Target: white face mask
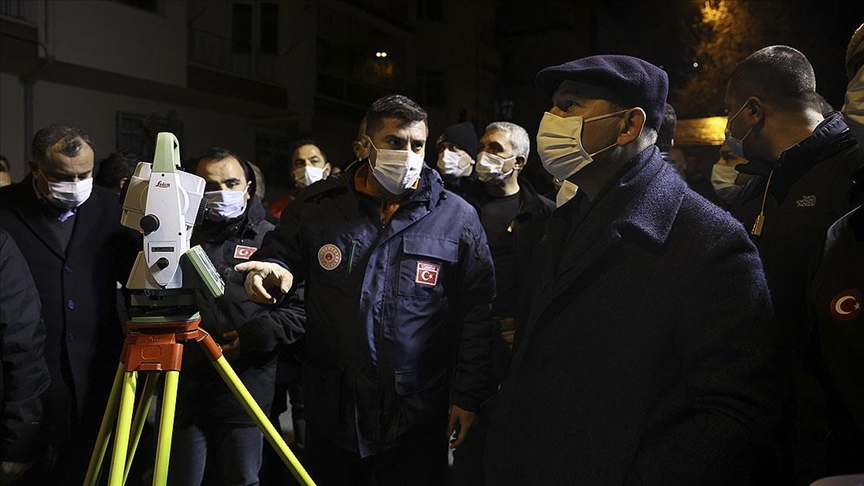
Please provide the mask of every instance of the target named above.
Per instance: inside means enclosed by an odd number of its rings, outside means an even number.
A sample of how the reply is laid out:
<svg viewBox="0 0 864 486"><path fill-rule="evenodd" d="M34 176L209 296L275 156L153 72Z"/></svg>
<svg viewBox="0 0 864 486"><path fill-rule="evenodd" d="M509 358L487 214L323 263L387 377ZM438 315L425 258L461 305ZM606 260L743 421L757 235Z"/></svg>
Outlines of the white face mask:
<svg viewBox="0 0 864 486"><path fill-rule="evenodd" d="M544 167L552 176L561 181L565 180L582 169L593 161L593 157L617 145L613 144L591 154L586 151L581 141L583 125L589 122L611 117L627 111L626 109L586 119L581 116L561 117L549 112L545 113L540 123L536 139L538 152Z"/></svg>
<svg viewBox="0 0 864 486"><path fill-rule="evenodd" d="M236 218L242 215L245 210L247 201L245 197L248 190L248 184L247 188L243 191L224 190L204 192L204 198L210 211L210 215L211 219L220 220L228 220Z"/></svg>
<svg viewBox="0 0 864 486"><path fill-rule="evenodd" d="M715 163L712 168L711 183L715 192L720 199L727 201L732 201L740 194L744 187L743 185L736 185L735 181L739 173L734 167L717 164Z"/></svg>
<svg viewBox="0 0 864 486"><path fill-rule="evenodd" d="M437 166L442 174L455 177L466 177L470 174L472 165L474 164L474 160L465 151L455 151L448 149L444 149L439 155Z"/></svg>
<svg viewBox="0 0 864 486"><path fill-rule="evenodd" d="M848 85L845 97L845 101L841 111L844 118L854 138L858 141L859 145L864 145L864 67L861 67Z"/></svg>
<svg viewBox="0 0 864 486"><path fill-rule="evenodd" d="M477 168L477 177L482 182L500 184L515 172L515 163L516 157L515 155L509 158L505 158L485 152L480 152L478 157Z"/></svg>
<svg viewBox="0 0 864 486"><path fill-rule="evenodd" d="M325 168L320 168L310 165L295 168L293 172L293 177L298 188L305 188L320 180L324 179Z"/></svg>
<svg viewBox="0 0 864 486"><path fill-rule="evenodd" d="M573 198L576 194L578 190L578 186L566 180L564 180L558 190L556 197L556 207L560 207L566 203Z"/></svg>
<svg viewBox="0 0 864 486"><path fill-rule="evenodd" d="M743 142L752 131L753 127L751 126L747 133L740 139L734 137L731 132L730 125L735 118L740 114L747 105L746 101L732 118L728 119L724 134L725 134L725 142L728 146L731 152L736 156L741 158L745 158L743 146Z"/></svg>
<svg viewBox="0 0 864 486"><path fill-rule="evenodd" d="M424 162L423 155L412 150L397 150L377 149L369 138L371 150L370 159L374 165L372 173L378 182L390 193L396 195L402 194L414 185L420 176Z"/></svg>
<svg viewBox="0 0 864 486"><path fill-rule="evenodd" d="M51 182L46 180L48 187L48 198L53 201L55 205L71 209L79 206L85 202L91 196L93 185L93 177L74 182Z"/></svg>

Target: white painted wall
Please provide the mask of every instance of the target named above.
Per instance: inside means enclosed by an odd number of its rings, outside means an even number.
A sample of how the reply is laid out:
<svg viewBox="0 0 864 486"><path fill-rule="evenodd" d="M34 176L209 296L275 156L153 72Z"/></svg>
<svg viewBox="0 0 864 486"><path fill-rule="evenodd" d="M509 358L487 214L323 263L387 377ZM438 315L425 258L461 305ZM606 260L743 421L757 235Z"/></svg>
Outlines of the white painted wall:
<svg viewBox="0 0 864 486"><path fill-rule="evenodd" d="M184 157L199 155L211 146L218 145L231 149L252 160L255 154L255 130L246 119L208 110L180 106L127 96L118 95L42 81L34 85L34 130L53 124L69 124L77 126L90 135L97 148L96 156L101 159L116 148L116 113L120 111L145 115L154 112L164 117L171 110L177 110L178 118L184 123L184 132L182 152ZM11 161L13 181L18 182L30 170L25 168L24 159L29 150L29 143L24 141L23 88L16 77L0 73L0 150Z"/></svg>
<svg viewBox="0 0 864 486"><path fill-rule="evenodd" d="M90 1L54 0L48 2L38 23L48 26L46 44L57 61L184 87L186 83L187 40L186 35L187 5L182 1L162 1L162 14L157 14L112 1ZM42 28L42 36L47 31Z"/></svg>

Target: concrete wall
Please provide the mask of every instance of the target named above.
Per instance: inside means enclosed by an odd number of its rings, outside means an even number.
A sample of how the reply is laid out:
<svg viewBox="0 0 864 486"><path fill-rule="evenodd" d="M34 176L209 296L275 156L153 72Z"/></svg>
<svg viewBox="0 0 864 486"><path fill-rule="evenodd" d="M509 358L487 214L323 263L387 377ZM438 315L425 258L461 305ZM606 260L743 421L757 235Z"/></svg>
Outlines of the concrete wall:
<svg viewBox="0 0 864 486"><path fill-rule="evenodd" d="M46 25L48 29L40 29L43 41L57 61L179 86L186 85L187 37L186 27L187 7L185 2L171 1L161 2L162 12L158 14L119 3L107 1L54 1L47 2L47 9L43 9L43 18L37 21L37 25Z"/></svg>
<svg viewBox="0 0 864 486"><path fill-rule="evenodd" d="M34 131L53 123L76 125L89 134L97 148L96 157L102 158L115 149L117 111L145 115L153 112L163 117L171 110L176 110L179 120L183 122L183 145L181 149L184 157L197 155L214 145L225 146L253 160L255 152L255 131L248 120L214 111L180 106L132 97L112 94L43 81L34 85ZM2 105L0 112L0 152L10 160L13 181L18 182L29 170L25 169L24 160L29 151L24 141L23 88L16 77L0 73L0 101Z"/></svg>

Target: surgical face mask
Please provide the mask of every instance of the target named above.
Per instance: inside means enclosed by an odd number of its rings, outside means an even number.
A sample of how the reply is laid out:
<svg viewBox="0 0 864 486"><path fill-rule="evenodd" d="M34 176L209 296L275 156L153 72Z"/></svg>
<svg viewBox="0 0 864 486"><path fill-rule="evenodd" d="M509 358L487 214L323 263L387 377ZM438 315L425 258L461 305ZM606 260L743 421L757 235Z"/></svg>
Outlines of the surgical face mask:
<svg viewBox="0 0 864 486"><path fill-rule="evenodd" d="M474 162L470 155L463 151L455 151L448 149L444 149L439 155L437 166L442 174L455 177L466 177L470 174L472 166Z"/></svg>
<svg viewBox="0 0 864 486"><path fill-rule="evenodd" d="M557 193L556 198L556 207L560 207L565 204L573 198L576 194L578 190L578 186L566 180L564 180L561 184Z"/></svg>
<svg viewBox="0 0 864 486"><path fill-rule="evenodd" d="M845 101L841 111L844 118L852 134L859 144L864 146L864 67L861 67L848 85L845 97Z"/></svg>
<svg viewBox="0 0 864 486"><path fill-rule="evenodd" d="M731 152L738 157L746 158L744 154L743 142L752 131L754 127L751 127L742 139L738 139L733 136L731 132L730 125L734 120L743 110L747 105L746 101L733 117L727 121L725 132L725 142L729 147Z"/></svg>
<svg viewBox="0 0 864 486"><path fill-rule="evenodd" d="M204 198L211 212L210 215L211 219L220 220L228 220L240 217L245 211L247 201L245 197L248 190L248 185L244 191L223 190L204 192Z"/></svg>
<svg viewBox="0 0 864 486"><path fill-rule="evenodd" d="M480 152L478 158L476 171L478 180L485 183L500 184L515 172L515 155L509 158L505 158L485 152ZM509 169L504 168L509 164Z"/></svg>
<svg viewBox="0 0 864 486"><path fill-rule="evenodd" d="M372 151L370 157L374 165L372 173L378 182L390 193L396 195L402 194L413 186L420 176L424 162L422 154L416 153L412 150L397 150L379 149L369 140Z"/></svg>
<svg viewBox="0 0 864 486"><path fill-rule="evenodd" d="M93 185L93 177L74 182L53 182L46 180L48 188L48 198L53 201L55 205L71 209L79 206L85 202L91 196Z"/></svg>
<svg viewBox="0 0 864 486"><path fill-rule="evenodd" d="M727 201L733 201L743 191L744 185L736 185L735 181L739 173L734 167L717 164L714 164L712 168L711 183L715 192L720 199Z"/></svg>
<svg viewBox="0 0 864 486"><path fill-rule="evenodd" d="M613 144L589 155L581 143L583 125L589 122L607 118L626 112L627 110L618 111L586 119L581 116L561 117L549 112L545 113L541 121L536 139L538 152L544 167L552 176L561 181L565 180L585 167L593 161L593 157L617 145Z"/></svg>
<svg viewBox="0 0 864 486"><path fill-rule="evenodd" d="M325 168L320 168L310 165L300 167L296 167L293 171L293 176L297 187L302 188L307 187L320 180L324 179Z"/></svg>

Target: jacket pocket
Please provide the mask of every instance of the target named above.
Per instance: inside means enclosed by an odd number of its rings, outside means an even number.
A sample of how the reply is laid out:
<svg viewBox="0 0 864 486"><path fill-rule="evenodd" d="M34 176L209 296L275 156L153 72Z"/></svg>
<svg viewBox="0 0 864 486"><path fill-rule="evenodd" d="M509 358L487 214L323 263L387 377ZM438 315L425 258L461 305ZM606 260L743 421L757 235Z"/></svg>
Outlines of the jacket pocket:
<svg viewBox="0 0 864 486"><path fill-rule="evenodd" d="M447 276L447 267L458 261L458 242L446 239L416 235L404 235L403 240L403 253L400 264L399 295L405 296L428 297L439 297L443 290L443 283Z"/></svg>
<svg viewBox="0 0 864 486"><path fill-rule="evenodd" d="M395 390L401 401L400 408L403 428L408 428L424 423L445 417L447 412L448 392L447 387L446 368L439 369L418 369L395 372Z"/></svg>

